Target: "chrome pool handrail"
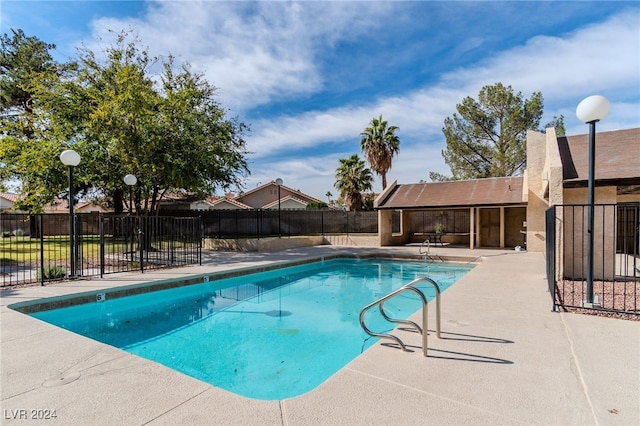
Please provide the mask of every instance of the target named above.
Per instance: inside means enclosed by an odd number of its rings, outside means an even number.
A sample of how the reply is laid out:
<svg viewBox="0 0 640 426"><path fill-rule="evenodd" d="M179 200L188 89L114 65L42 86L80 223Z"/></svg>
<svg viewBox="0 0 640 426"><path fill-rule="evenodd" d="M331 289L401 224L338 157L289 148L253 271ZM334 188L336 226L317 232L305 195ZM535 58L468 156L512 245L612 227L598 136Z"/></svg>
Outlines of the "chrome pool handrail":
<svg viewBox="0 0 640 426"><path fill-rule="evenodd" d="M427 282L433 285L436 291L436 337L441 338L441 323L440 316L441 312L440 305L440 296L441 292L437 283L429 277L421 277L414 280L393 291L379 299L367 305L361 310L359 318L361 326L366 333L372 336L389 339L394 341L401 347L403 351L407 351L406 346L402 340L396 336L391 334L374 332L367 327L364 321L364 316L367 311L373 307L378 306L383 317L388 321L408 325L416 329L422 336L423 356L427 356L428 315L428 301L422 291L414 286L420 282ZM421 298L422 304L422 327L410 320L395 319L388 316L384 310L384 302L406 291L410 291L416 293Z"/></svg>
<svg viewBox="0 0 640 426"><path fill-rule="evenodd" d="M422 243L419 249L419 254L424 255L425 257L425 258L429 255L430 249L430 240L431 239L427 238ZM423 249L426 244L426 251L423 251Z"/></svg>

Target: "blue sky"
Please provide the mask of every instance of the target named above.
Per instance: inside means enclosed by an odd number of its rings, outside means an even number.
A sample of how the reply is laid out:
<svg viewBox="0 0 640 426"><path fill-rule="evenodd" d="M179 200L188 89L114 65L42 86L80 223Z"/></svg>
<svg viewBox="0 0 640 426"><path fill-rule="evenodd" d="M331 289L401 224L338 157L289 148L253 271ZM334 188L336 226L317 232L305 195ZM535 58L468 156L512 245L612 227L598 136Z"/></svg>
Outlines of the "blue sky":
<svg viewBox="0 0 640 426"><path fill-rule="evenodd" d="M575 107L584 97L598 93L611 101L611 113L597 125L599 131L640 127L640 3L636 1L515 1L311 2L187 1L54 1L2 0L0 7L2 34L19 27L28 35L58 45L54 54L59 61L76 55L76 48L83 44L97 52L114 37L109 31L132 30L153 55L174 55L179 63L187 62L218 88L218 101L253 130L247 137L251 175L246 181L245 190L281 177L286 185L326 201L326 191L338 196L334 184L338 160L360 152L360 134L372 118L381 115L391 124L399 127L400 152L388 174L388 182L413 183L428 179L429 170L450 174L440 152L446 146L442 130L444 120L467 95L476 98L481 87L500 82L529 97L538 90L544 95L543 125L562 113L569 136L589 131L575 116ZM374 174L374 191L381 191L380 178Z"/></svg>

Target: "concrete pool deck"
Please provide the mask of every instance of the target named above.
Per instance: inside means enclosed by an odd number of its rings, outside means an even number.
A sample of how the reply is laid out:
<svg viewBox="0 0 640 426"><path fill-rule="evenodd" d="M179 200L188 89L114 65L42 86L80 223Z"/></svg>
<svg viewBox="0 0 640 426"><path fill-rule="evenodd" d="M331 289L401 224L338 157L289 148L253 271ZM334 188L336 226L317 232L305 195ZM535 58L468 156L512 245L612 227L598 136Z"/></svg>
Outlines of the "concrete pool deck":
<svg viewBox="0 0 640 426"><path fill-rule="evenodd" d="M351 253L392 252L417 255L419 247L372 248L320 246L265 253L207 253L203 265L137 274L119 274L100 279L85 279L52 285L1 290L0 319L1 424L127 425L160 424L182 425L199 424L303 425L418 424L494 425L505 424L622 425L640 424L640 322L553 312L545 278L544 259L542 253L448 248L432 248L431 254L483 259L476 268L442 294L442 340L429 335L429 357L423 358L418 334L396 331L413 351L405 352L377 343L313 391L295 398L278 401L262 401L241 397L128 353L52 326L8 308L13 303L166 279L344 252ZM55 410L55 419L37 419ZM436 309L430 309L431 320Z"/></svg>

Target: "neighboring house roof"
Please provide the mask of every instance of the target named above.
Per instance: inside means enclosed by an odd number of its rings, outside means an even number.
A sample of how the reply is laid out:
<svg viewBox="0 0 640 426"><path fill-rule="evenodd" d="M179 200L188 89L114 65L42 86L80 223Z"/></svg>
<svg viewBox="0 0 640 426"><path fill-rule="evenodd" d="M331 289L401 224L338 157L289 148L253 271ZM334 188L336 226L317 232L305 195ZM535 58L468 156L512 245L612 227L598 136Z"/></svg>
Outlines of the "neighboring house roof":
<svg viewBox="0 0 640 426"><path fill-rule="evenodd" d="M68 213L68 204L66 199L55 198L54 201L43 206L43 211L46 213ZM74 206L74 212L85 212L98 211L102 212L105 210L100 206L91 202L77 202ZM22 194L4 193L0 193L0 199L8 201L11 205L7 208L11 209L16 201L20 200L23 196ZM1 206L4 203L0 203Z"/></svg>
<svg viewBox="0 0 640 426"><path fill-rule="evenodd" d="M595 177L596 185L600 184L634 185L640 184L640 128L604 132L597 132L595 136ZM558 138L558 144L563 170L564 187L581 187L586 185L588 180L589 150L589 134Z"/></svg>
<svg viewBox="0 0 640 426"><path fill-rule="evenodd" d="M2 198L13 203L14 202L19 200L22 196L21 194L8 193L4 192L0 192L0 198Z"/></svg>
<svg viewBox="0 0 640 426"><path fill-rule="evenodd" d="M299 198L290 195L281 198L280 203L280 208L292 208L293 205L297 208L305 208L309 203L306 201ZM276 200L261 207L264 209L278 209L278 200Z"/></svg>
<svg viewBox="0 0 640 426"><path fill-rule="evenodd" d="M17 194L0 192L0 209L6 210L10 210L13 209L14 203L20 199L21 195Z"/></svg>
<svg viewBox="0 0 640 426"><path fill-rule="evenodd" d="M43 211L46 213L67 213L69 209L68 203L66 199L61 199L57 198L52 202L43 206ZM74 212L78 213L85 212L103 212L106 210L95 203L79 201L74 204Z"/></svg>
<svg viewBox="0 0 640 426"><path fill-rule="evenodd" d="M274 180L243 193L235 197L235 200L247 204L256 209L267 209L273 202L277 203L277 194L270 192L278 187ZM309 203L314 202L323 202L296 189L281 185L280 188L282 201L283 200L290 196L303 202L300 206L305 206Z"/></svg>
<svg viewBox="0 0 640 426"><path fill-rule="evenodd" d="M209 197L205 200L202 200L192 204L192 206L197 203L202 203L207 205L209 209L252 209L252 207L246 204L240 202L230 197L222 196L224 197Z"/></svg>
<svg viewBox="0 0 640 426"><path fill-rule="evenodd" d="M396 185L389 191L385 190L381 197L376 208L381 209L396 209L458 207L467 207L487 205L503 205L526 204L523 200L523 177L502 177L471 180Z"/></svg>

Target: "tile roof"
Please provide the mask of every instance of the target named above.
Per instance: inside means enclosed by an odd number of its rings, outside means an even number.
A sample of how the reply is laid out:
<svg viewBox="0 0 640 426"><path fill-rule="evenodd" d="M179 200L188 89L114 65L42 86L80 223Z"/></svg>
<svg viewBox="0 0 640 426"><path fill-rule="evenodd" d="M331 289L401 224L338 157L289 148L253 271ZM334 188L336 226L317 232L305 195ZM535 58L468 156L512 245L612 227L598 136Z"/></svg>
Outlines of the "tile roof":
<svg viewBox="0 0 640 426"><path fill-rule="evenodd" d="M614 181L619 184L640 184L640 128L604 132L596 132L595 175L596 182L607 183ZM586 185L588 178L589 146L589 134L558 138L558 145L563 168L563 178L566 187Z"/></svg>
<svg viewBox="0 0 640 426"><path fill-rule="evenodd" d="M281 189L284 190L289 191L292 195L295 194L295 197L306 202L322 202L322 201L302 192L298 189L294 189L285 185L281 185ZM267 183L247 191L235 197L236 200L239 201L245 198L249 195L254 193L259 192L270 186L277 186L274 180Z"/></svg>
<svg viewBox="0 0 640 426"><path fill-rule="evenodd" d="M309 203L309 202L300 198L289 195L285 196L287 197L282 197L280 201L280 204L283 204L288 201L293 201L299 204L304 207L306 207ZM261 207L263 209L270 209L275 207L279 204L277 199L276 200L268 203Z"/></svg>
<svg viewBox="0 0 640 426"><path fill-rule="evenodd" d="M397 185L383 201L378 205L378 209L396 209L442 207L465 207L489 205L526 204L523 200L523 177L502 177L460 181L452 181Z"/></svg>
<svg viewBox="0 0 640 426"><path fill-rule="evenodd" d="M226 203L237 207L240 209L252 209L254 208L237 200L229 196L225 196L219 197L220 198L209 197L204 201L208 203L212 206L214 206Z"/></svg>
<svg viewBox="0 0 640 426"><path fill-rule="evenodd" d="M19 200L23 197L22 196L21 194L17 194L4 192L0 192L0 197L5 199L11 202L14 202Z"/></svg>

